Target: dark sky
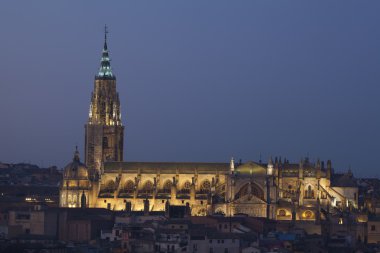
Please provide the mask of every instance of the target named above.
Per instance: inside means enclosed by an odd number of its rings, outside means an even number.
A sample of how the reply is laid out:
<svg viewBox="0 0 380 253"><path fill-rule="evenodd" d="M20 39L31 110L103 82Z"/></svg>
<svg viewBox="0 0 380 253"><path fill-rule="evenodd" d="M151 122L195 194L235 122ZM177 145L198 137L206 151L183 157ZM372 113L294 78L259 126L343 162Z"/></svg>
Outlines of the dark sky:
<svg viewBox="0 0 380 253"><path fill-rule="evenodd" d="M0 71L0 106L1 122L0 162L31 162L42 166L56 165L61 167L70 162L76 143L83 154L84 126L87 119L94 78L100 63L104 23L109 26L109 47L122 105L122 118L126 126L125 147L125 160L152 161L211 161L228 162L231 156L246 160L258 160L261 153L264 162L271 156L281 156L297 162L308 154L312 161L332 159L335 170L346 171L350 165L355 174L361 176L379 176L380 131L380 1L200 1L102 1L6 1L0 5L1 48Z"/></svg>

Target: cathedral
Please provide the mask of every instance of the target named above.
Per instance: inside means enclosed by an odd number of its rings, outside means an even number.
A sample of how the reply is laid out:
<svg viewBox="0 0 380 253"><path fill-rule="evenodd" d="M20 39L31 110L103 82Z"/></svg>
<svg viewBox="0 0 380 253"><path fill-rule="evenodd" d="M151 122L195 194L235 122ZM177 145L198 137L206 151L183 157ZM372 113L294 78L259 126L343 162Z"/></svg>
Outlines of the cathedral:
<svg viewBox="0 0 380 253"><path fill-rule="evenodd" d="M164 211L169 205L186 206L192 215L199 216L218 214L230 216L240 214L279 220L304 220L319 221L330 208L349 210L358 208L358 188L351 172L340 174L334 172L331 161L318 161L313 163L306 158L292 164L288 159L271 158L266 162L235 162L233 158L226 162L216 163L188 162L135 162L123 161L124 131L121 115L119 95L116 88L116 78L111 68L106 32L99 71L95 77L91 98L88 121L85 125L85 140L84 163L81 162L78 150L75 151L73 159L64 169L63 177L60 187L60 206L74 208L105 208L113 210L139 211L143 210L156 211Z"/></svg>

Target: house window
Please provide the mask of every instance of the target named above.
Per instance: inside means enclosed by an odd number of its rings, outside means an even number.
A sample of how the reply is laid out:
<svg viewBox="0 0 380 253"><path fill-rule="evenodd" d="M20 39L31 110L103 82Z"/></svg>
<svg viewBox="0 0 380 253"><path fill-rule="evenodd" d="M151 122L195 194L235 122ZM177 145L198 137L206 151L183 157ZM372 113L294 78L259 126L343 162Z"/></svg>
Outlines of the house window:
<svg viewBox="0 0 380 253"><path fill-rule="evenodd" d="M376 226L375 225L371 225L371 231L376 231Z"/></svg>
<svg viewBox="0 0 380 253"><path fill-rule="evenodd" d="M107 203L107 209L110 210L111 208L111 203Z"/></svg>

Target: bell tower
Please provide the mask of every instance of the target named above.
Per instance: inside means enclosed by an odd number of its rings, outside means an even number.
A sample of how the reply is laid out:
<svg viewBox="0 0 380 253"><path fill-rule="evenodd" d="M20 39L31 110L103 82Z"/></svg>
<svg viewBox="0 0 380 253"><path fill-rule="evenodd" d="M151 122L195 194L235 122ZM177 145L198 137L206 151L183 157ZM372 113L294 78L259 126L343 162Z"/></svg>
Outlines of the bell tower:
<svg viewBox="0 0 380 253"><path fill-rule="evenodd" d="M94 89L91 95L91 99L88 122L85 125L85 162L89 170L91 176L95 176L101 174L102 164L106 161L123 161L123 150L124 128L121 121L121 117L119 96L116 90L116 77L112 72L107 43L107 27L105 27L105 32L104 43L101 60L101 65L98 74L95 76Z"/></svg>

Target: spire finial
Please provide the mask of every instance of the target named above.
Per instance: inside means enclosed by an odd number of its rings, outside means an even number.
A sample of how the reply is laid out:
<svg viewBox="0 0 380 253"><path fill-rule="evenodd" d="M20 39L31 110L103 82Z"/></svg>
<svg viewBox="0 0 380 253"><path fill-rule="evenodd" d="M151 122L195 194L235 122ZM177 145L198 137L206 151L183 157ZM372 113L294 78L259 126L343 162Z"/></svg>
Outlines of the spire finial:
<svg viewBox="0 0 380 253"><path fill-rule="evenodd" d="M74 157L73 160L79 162L80 160L78 148L77 144L76 147L76 149L74 153Z"/></svg>
<svg viewBox="0 0 380 253"><path fill-rule="evenodd" d="M105 37L105 42L107 42L107 40L108 28L106 24L105 25L104 29Z"/></svg>
<svg viewBox="0 0 380 253"><path fill-rule="evenodd" d="M106 24L105 23L104 30L104 50L107 50L107 40L108 28Z"/></svg>

